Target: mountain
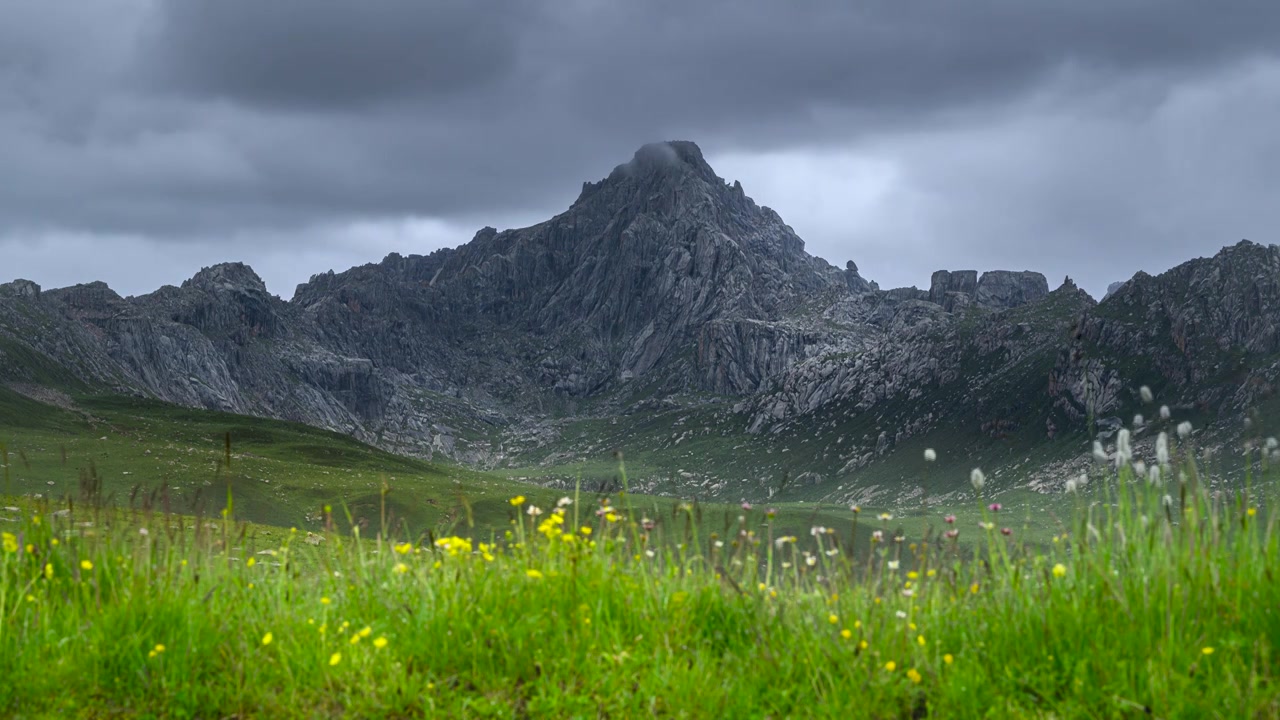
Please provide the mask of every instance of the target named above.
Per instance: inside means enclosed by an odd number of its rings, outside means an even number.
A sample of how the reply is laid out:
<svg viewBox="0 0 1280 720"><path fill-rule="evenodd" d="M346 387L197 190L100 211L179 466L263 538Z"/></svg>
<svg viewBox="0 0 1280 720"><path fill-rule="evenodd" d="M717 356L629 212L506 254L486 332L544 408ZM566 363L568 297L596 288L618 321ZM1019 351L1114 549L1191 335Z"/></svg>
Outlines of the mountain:
<svg viewBox="0 0 1280 720"><path fill-rule="evenodd" d="M1243 242L1155 277L1139 273L1097 303L1068 279L1051 292L1044 275L1028 271L938 270L927 288L882 289L861 277L852 261L842 270L806 253L803 242L780 217L716 175L693 142L647 144L598 183L586 182L572 207L538 226L501 231L485 227L463 246L312 276L287 302L271 295L251 268L234 262L204 269L180 285L125 299L100 282L47 291L26 280L0 285L0 382L38 396L40 388L146 396L178 404L298 421L339 431L396 452L510 469L557 484L619 447L635 459L637 488L720 497L800 496L842 501L896 496L919 471L919 452L927 442L952 462L1042 469L1048 485L1086 455L1093 435L1142 410L1137 388L1144 384L1201 425L1226 428L1268 401L1280 370L1280 249Z"/></svg>

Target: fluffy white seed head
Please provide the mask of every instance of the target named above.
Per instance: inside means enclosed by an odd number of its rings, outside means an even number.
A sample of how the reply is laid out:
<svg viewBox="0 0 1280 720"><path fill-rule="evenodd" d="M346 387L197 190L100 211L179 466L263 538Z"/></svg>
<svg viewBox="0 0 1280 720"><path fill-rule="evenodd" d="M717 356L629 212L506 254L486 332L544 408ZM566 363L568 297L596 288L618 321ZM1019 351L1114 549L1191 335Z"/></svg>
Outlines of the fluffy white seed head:
<svg viewBox="0 0 1280 720"><path fill-rule="evenodd" d="M1163 505L1167 508L1171 508L1173 504L1173 500L1170 494L1165 494L1162 499Z"/></svg>
<svg viewBox="0 0 1280 720"><path fill-rule="evenodd" d="M1171 411L1167 405L1162 405L1159 412L1160 419L1164 420L1168 420L1171 416Z"/></svg>
<svg viewBox="0 0 1280 720"><path fill-rule="evenodd" d="M1073 478L1066 480L1066 491L1069 493L1076 493L1078 488L1076 480Z"/></svg>
<svg viewBox="0 0 1280 720"><path fill-rule="evenodd" d="M1148 386L1145 385L1140 387L1140 397L1144 403L1149 403L1153 402L1153 394Z"/></svg>
<svg viewBox="0 0 1280 720"><path fill-rule="evenodd" d="M1161 483L1161 467L1158 465L1153 465L1148 470L1148 476L1147 474L1148 481L1151 486L1159 486Z"/></svg>
<svg viewBox="0 0 1280 720"><path fill-rule="evenodd" d="M1157 463L1162 466L1167 466L1170 461L1168 434L1162 431L1157 436L1155 448L1156 449Z"/></svg>
<svg viewBox="0 0 1280 720"><path fill-rule="evenodd" d="M974 468L971 472L970 480L975 491L981 491L985 484L985 476L983 472L980 468Z"/></svg>
<svg viewBox="0 0 1280 720"><path fill-rule="evenodd" d="M1141 414L1136 414L1134 417L1133 424L1135 428L1141 428L1145 423L1145 417Z"/></svg>
<svg viewBox="0 0 1280 720"><path fill-rule="evenodd" d="M1192 431L1192 424L1188 421L1183 421L1177 425L1177 434L1181 439L1185 439L1189 437Z"/></svg>
<svg viewBox="0 0 1280 720"><path fill-rule="evenodd" d="M1136 478L1144 478L1147 474L1147 467L1144 461L1138 460L1133 465L1133 470Z"/></svg>
<svg viewBox="0 0 1280 720"><path fill-rule="evenodd" d="M1265 446L1267 450L1274 450L1280 447L1280 442L1274 437L1268 437L1265 441Z"/></svg>
<svg viewBox="0 0 1280 720"><path fill-rule="evenodd" d="M1129 463L1132 457L1131 434L1129 430L1125 428L1121 428L1117 434L1115 461L1117 469Z"/></svg>
<svg viewBox="0 0 1280 720"><path fill-rule="evenodd" d="M1101 442L1096 440L1093 443L1092 453L1095 461L1100 462L1106 462L1108 458L1107 454Z"/></svg>
<svg viewBox="0 0 1280 720"><path fill-rule="evenodd" d="M932 448L926 448L924 451L924 460L928 462L932 462L936 461L937 457L936 451Z"/></svg>

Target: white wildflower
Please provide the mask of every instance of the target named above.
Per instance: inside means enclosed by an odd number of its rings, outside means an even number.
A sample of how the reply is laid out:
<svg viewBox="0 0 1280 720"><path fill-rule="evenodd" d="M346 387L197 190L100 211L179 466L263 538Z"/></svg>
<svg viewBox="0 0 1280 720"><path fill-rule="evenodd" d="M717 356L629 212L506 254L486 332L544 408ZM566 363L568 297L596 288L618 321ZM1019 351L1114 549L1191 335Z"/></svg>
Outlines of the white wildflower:
<svg viewBox="0 0 1280 720"><path fill-rule="evenodd" d="M1093 443L1093 447L1092 454L1096 462L1106 462L1108 458L1107 454L1101 442L1096 440Z"/></svg>
<svg viewBox="0 0 1280 720"><path fill-rule="evenodd" d="M902 619L906 619L908 614L904 611L899 610L895 613L897 618Z"/></svg>
<svg viewBox="0 0 1280 720"><path fill-rule="evenodd" d="M924 460L928 462L932 462L936 461L937 457L936 451L932 448L928 448L924 450Z"/></svg>
<svg viewBox="0 0 1280 720"><path fill-rule="evenodd" d="M839 553L839 548L833 548L824 552L829 557L836 557Z"/></svg>
<svg viewBox="0 0 1280 720"><path fill-rule="evenodd" d="M1153 402L1153 394L1151 390L1148 386L1144 385L1140 387L1140 397L1144 403L1149 403Z"/></svg>
<svg viewBox="0 0 1280 720"><path fill-rule="evenodd" d="M900 566L900 562L897 560L892 560L887 562L887 566L889 570L894 570L894 571L898 570Z"/></svg>
<svg viewBox="0 0 1280 720"><path fill-rule="evenodd" d="M816 537L821 535L826 534L827 530L824 526L815 526L811 528L811 535Z"/></svg>
<svg viewBox="0 0 1280 720"><path fill-rule="evenodd" d="M904 597L912 597L914 594L914 590L909 588L901 590Z"/></svg>
<svg viewBox="0 0 1280 720"><path fill-rule="evenodd" d="M527 514L531 516L537 516L542 514L543 512L541 509L534 505L530 505L527 510Z"/></svg>
<svg viewBox="0 0 1280 720"><path fill-rule="evenodd" d="M1147 472L1147 467L1144 461L1138 460L1133 465L1133 470L1136 477L1141 478L1146 476Z"/></svg>
<svg viewBox="0 0 1280 720"><path fill-rule="evenodd" d="M805 561L808 566L814 566L817 562L817 557L810 555L805 557Z"/></svg>
<svg viewBox="0 0 1280 720"><path fill-rule="evenodd" d="M562 508L570 505L573 503L572 499L566 496L559 499L556 504L557 508Z"/></svg>
<svg viewBox="0 0 1280 720"><path fill-rule="evenodd" d="M1117 434L1117 438L1115 459L1116 467L1118 468L1128 464L1132 457L1131 438L1131 434L1129 430L1125 428L1121 428Z"/></svg>
<svg viewBox="0 0 1280 720"><path fill-rule="evenodd" d="M1168 438L1168 434L1162 431L1158 434L1155 446L1157 459L1157 463L1162 466L1167 466L1170 461Z"/></svg>
<svg viewBox="0 0 1280 720"><path fill-rule="evenodd" d="M1168 420L1171 416L1171 411L1167 405L1162 405L1159 412L1160 419L1164 420Z"/></svg>
<svg viewBox="0 0 1280 720"><path fill-rule="evenodd" d="M796 542L796 537L792 536L784 536L776 539L775 542L775 546L780 549L787 543L792 543Z"/></svg>
<svg viewBox="0 0 1280 720"><path fill-rule="evenodd" d="M1177 434L1181 439L1185 439L1189 437L1192 431L1192 424L1188 421L1183 421L1177 425Z"/></svg>
<svg viewBox="0 0 1280 720"><path fill-rule="evenodd" d="M1148 471L1148 481L1151 486L1155 487L1161 485L1161 469L1159 465L1152 465Z"/></svg>
<svg viewBox="0 0 1280 720"><path fill-rule="evenodd" d="M981 491L985 484L985 476L983 472L980 468L974 468L971 472L971 483L975 491Z"/></svg>

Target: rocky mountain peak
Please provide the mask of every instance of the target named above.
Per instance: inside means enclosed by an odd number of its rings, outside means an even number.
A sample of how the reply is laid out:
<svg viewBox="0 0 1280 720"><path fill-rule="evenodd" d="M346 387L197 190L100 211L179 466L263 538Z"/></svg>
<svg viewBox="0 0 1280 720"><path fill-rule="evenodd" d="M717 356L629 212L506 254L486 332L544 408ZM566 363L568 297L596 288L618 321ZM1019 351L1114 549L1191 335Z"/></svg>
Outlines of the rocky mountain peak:
<svg viewBox="0 0 1280 720"><path fill-rule="evenodd" d="M267 290L264 282L250 266L239 262L219 264L203 268L190 279L184 282L182 287L212 291L248 292L258 294L265 294Z"/></svg>
<svg viewBox="0 0 1280 720"><path fill-rule="evenodd" d="M0 284L0 294L7 294L20 297L39 298L41 291L40 285L32 281L19 278L11 282Z"/></svg>

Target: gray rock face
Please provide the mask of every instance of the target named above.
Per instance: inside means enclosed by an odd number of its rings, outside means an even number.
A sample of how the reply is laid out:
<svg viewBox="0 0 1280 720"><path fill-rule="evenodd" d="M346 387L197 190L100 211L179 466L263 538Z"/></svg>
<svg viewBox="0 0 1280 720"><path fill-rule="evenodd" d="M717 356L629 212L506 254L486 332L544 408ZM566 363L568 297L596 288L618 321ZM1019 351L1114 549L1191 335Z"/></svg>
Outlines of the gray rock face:
<svg viewBox="0 0 1280 720"><path fill-rule="evenodd" d="M978 273L974 270L951 271L939 270L932 274L928 300L951 312L957 302L965 304L965 300L958 300L960 295L971 299L976 292L978 281Z"/></svg>
<svg viewBox="0 0 1280 720"><path fill-rule="evenodd" d="M991 308L1004 309L1018 307L1038 300L1048 295L1049 291L1046 278L1040 273L1028 271L1017 272L995 270L984 273L978 283L975 300L980 305Z"/></svg>
<svg viewBox="0 0 1280 720"><path fill-rule="evenodd" d="M1019 272L996 270L984 272L979 280L977 271L970 270L956 271L938 270L932 276L928 299L950 312L976 305L983 308L996 310L1014 308L1040 299L1048 295L1048 284L1044 276L1037 272L1025 271Z"/></svg>

